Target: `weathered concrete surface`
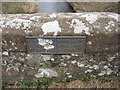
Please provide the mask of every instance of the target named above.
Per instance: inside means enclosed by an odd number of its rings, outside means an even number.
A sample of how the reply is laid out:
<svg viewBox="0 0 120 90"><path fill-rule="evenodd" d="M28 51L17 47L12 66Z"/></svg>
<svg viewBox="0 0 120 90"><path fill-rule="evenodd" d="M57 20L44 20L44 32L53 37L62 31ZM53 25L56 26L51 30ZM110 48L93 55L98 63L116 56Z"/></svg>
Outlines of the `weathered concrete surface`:
<svg viewBox="0 0 120 90"><path fill-rule="evenodd" d="M32 80L37 78L43 76L47 78L51 75L50 71L51 72L55 71L55 75L51 74L53 75L51 76L57 76L57 78L64 81L69 80L78 79L84 78L84 76L93 77L106 77L110 78L115 77L117 78L119 75L118 67L119 63L118 52L118 36L120 33L118 28L119 28L118 14L112 13L97 13L93 12L95 13L90 13L62 14L49 14L51 15L43 14L33 14L29 15L25 14L21 15L20 14L14 15L2 15L0 18L0 27L3 31L3 81L10 82L8 83L13 83L18 80L18 81L23 80L29 79ZM87 37L85 53L80 54L62 55L49 55L33 54L29 54L26 50L26 43L25 36L58 36L56 35L62 36L85 36ZM39 72L40 68L44 71ZM13 51L18 51L16 52Z"/></svg>
<svg viewBox="0 0 120 90"><path fill-rule="evenodd" d="M113 12L120 13L119 8L119 3L117 2L68 2L73 8L75 11L79 13L84 12Z"/></svg>

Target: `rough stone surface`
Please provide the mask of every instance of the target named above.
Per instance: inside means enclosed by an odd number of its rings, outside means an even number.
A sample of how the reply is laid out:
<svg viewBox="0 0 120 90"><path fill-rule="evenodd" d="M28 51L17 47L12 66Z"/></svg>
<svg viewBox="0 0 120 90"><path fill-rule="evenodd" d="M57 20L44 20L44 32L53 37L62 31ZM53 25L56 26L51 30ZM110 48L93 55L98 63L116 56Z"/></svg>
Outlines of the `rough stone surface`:
<svg viewBox="0 0 120 90"><path fill-rule="evenodd" d="M110 13L78 13L76 14L53 14L49 15L45 14L25 15L19 15L21 14L15 15L4 15L2 16L0 21L1 27L3 30L3 46L4 50L11 51L26 51L25 36L38 36L45 35L49 36L50 35L54 36L58 35L63 36L73 36L82 35L87 36L86 48L86 52L106 52L106 51L110 52L117 51L118 49L118 14ZM50 24L50 26L48 25L45 24ZM10 33L9 34L9 35L6 34ZM57 28L52 28L55 27ZM14 46L16 47L11 47ZM9 40L8 38L9 36Z"/></svg>
<svg viewBox="0 0 120 90"><path fill-rule="evenodd" d="M76 12L80 13L81 12L113 12L120 13L119 10L119 3L117 2L69 2L67 3L71 3L70 4Z"/></svg>
<svg viewBox="0 0 120 90"><path fill-rule="evenodd" d="M64 81L67 81L80 78L84 78L84 76L93 77L106 77L110 78L117 77L119 76L118 65L119 65L118 54L118 35L120 34L119 29L118 30L119 26L118 14L112 13L102 13L93 12L95 13L90 13L62 14L49 14L51 15L44 14L33 14L29 15L25 14L9 15L2 15L0 18L0 28L2 29L3 35L3 59L2 63L3 69L3 81L9 82L10 83L14 83L17 81L27 80L27 79L31 80L36 79L36 74L39 74L39 70L40 68L45 69L45 70L49 68L50 70L54 69L55 72L58 73L57 78ZM58 36L56 35L64 36L79 36L83 35L87 37L86 43L85 47L86 47L85 53L80 54L62 55L49 55L35 54L37 53L32 54L27 52L26 45L25 36L44 36ZM53 29L51 23L51 22L55 24ZM49 76L49 73L46 74ZM46 22L47 24L48 26L46 26ZM49 25L52 27L48 27ZM56 29L55 25L57 25ZM56 30L51 30L54 29ZM44 74L43 72L42 75Z"/></svg>
<svg viewBox="0 0 120 90"><path fill-rule="evenodd" d="M3 39L2 37L3 41L3 48L2 46L3 50L4 51L9 51L7 52L14 51L25 52L26 50L26 45L25 34L22 30L18 30L13 28L9 29L5 29L5 31L3 28L3 34L2 35Z"/></svg>
<svg viewBox="0 0 120 90"><path fill-rule="evenodd" d="M26 62L25 57L25 53L9 53L9 55L7 56L3 56L2 63L2 71L3 81L10 83L8 84L13 84L14 83L18 80L21 80L25 75L25 74L24 70L27 65Z"/></svg>

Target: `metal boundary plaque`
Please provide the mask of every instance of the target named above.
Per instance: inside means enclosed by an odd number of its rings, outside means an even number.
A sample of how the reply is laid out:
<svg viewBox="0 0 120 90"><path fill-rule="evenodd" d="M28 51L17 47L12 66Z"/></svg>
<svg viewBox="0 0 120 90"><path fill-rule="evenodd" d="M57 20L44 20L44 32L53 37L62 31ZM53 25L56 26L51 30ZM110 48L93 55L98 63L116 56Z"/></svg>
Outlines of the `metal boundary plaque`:
<svg viewBox="0 0 120 90"><path fill-rule="evenodd" d="M84 53L85 49L86 36L28 36L26 37L27 47L27 52L30 53L34 53L49 54L68 54L77 53L75 54L79 53L77 54L82 53Z"/></svg>

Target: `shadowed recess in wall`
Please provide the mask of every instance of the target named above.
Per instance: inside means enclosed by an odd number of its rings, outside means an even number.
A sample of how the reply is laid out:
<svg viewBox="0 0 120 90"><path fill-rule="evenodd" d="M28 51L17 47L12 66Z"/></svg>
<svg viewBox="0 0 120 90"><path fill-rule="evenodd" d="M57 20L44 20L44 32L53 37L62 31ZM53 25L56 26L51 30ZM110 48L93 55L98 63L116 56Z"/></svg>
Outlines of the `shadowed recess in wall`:
<svg viewBox="0 0 120 90"><path fill-rule="evenodd" d="M71 36L73 37L69 36L58 36L54 37L50 36L45 36L41 37L26 37L27 39L26 38L27 42L27 47L28 53L36 53L51 54L64 54L79 53L84 53L86 38L85 36Z"/></svg>

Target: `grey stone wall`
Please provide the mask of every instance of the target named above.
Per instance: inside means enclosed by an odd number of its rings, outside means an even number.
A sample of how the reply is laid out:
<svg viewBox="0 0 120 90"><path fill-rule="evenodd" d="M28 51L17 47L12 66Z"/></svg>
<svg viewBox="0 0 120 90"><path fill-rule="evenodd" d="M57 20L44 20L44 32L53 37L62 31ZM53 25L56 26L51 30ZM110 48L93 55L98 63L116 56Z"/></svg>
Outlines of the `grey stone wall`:
<svg viewBox="0 0 120 90"><path fill-rule="evenodd" d="M63 14L33 14L29 15L25 14L6 14L1 16L0 19L0 27L2 30L3 37L2 46L3 53L2 68L3 66L2 71L3 81L6 82L11 83L15 83L16 81L27 80L40 79L45 77L48 78L56 77L58 80L67 81L77 79L81 79L87 76L87 77L92 78L102 77L111 78L117 78L119 75L118 67L119 63L118 52L118 48L119 44L118 40L119 30L119 25L118 14L114 13L102 13L93 12L95 13L90 12L92 13L77 13L73 14L69 13ZM85 48L85 52L81 54L77 54L61 55L45 55L33 53L33 54L27 52L27 49L26 36L81 36L86 36L87 38Z"/></svg>

